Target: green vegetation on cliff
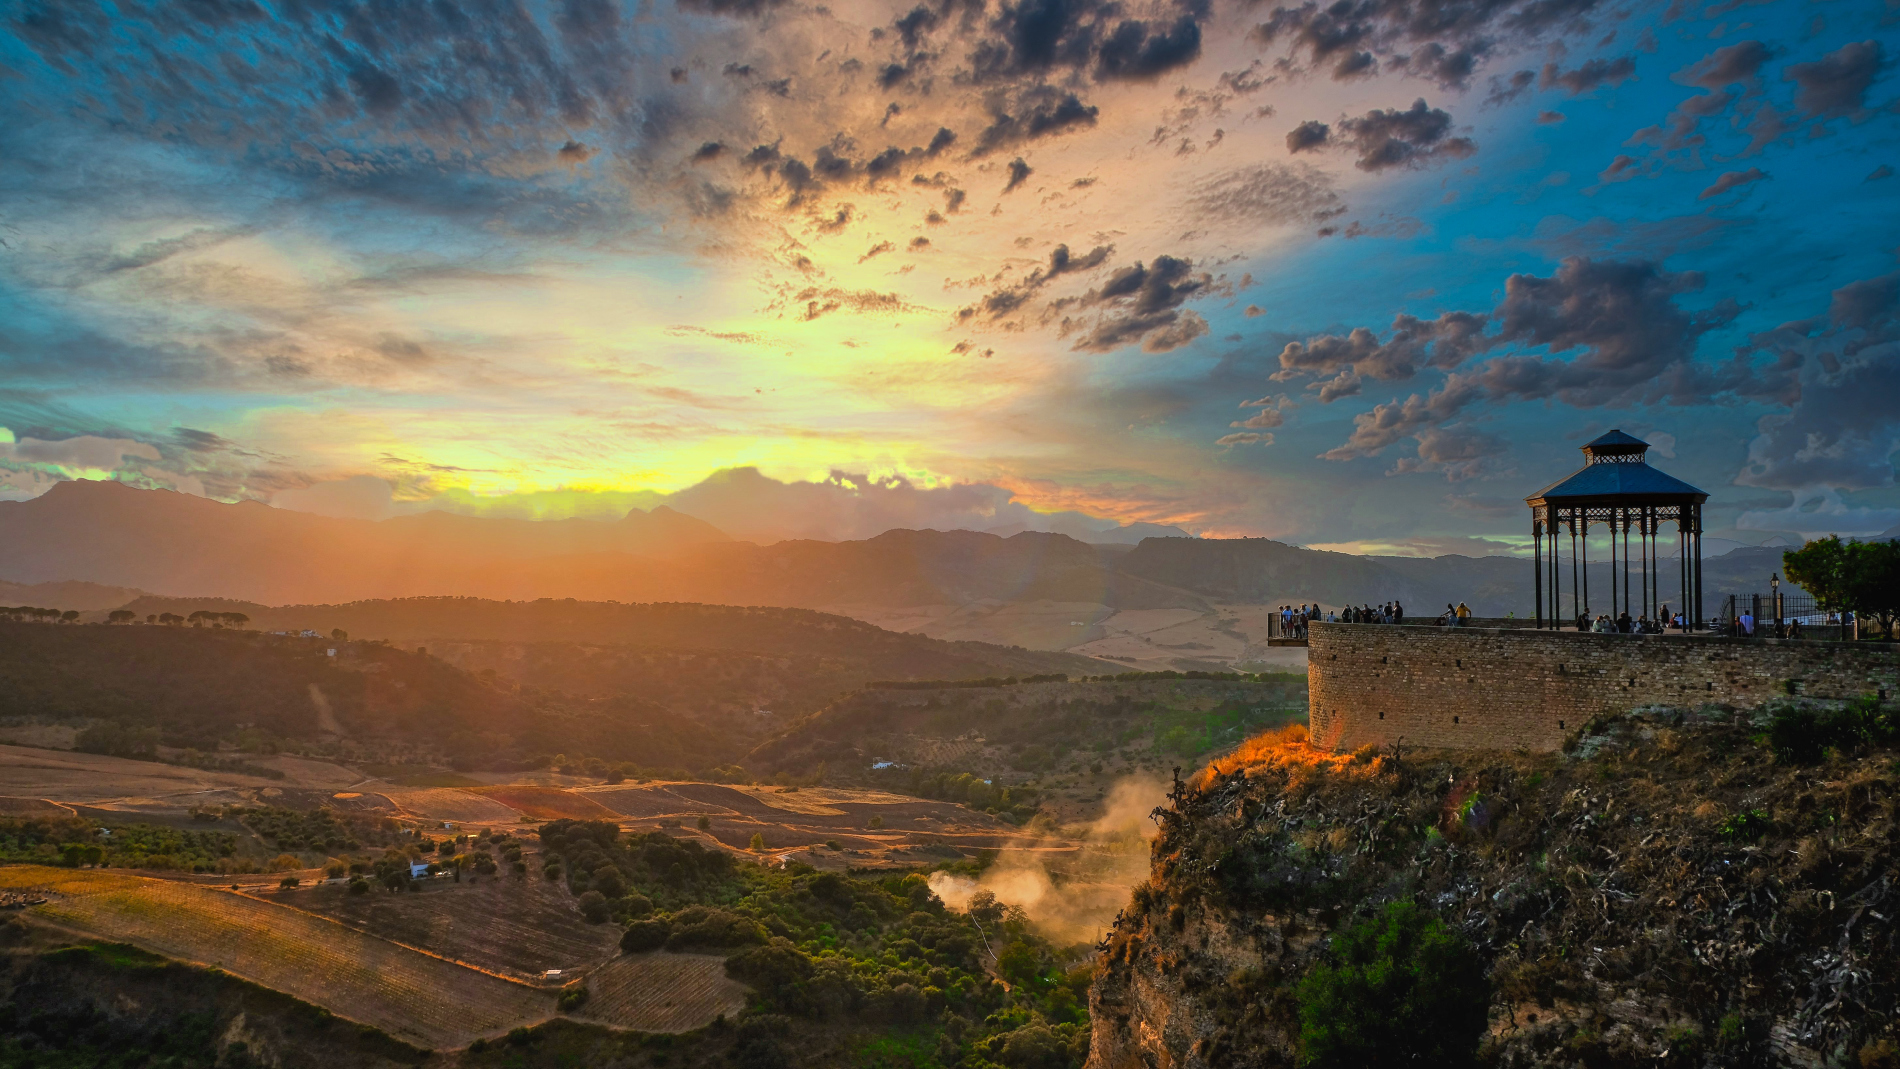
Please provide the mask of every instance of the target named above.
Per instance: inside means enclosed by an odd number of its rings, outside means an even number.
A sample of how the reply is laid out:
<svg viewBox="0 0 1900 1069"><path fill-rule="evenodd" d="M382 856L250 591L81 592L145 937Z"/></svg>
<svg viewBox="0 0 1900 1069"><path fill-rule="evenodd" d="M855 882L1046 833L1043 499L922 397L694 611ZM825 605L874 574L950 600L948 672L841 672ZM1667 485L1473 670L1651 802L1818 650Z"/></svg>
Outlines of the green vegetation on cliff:
<svg viewBox="0 0 1900 1069"><path fill-rule="evenodd" d="M1306 748L1302 731L1257 741L1175 791L1154 850L1154 871L1112 933L1093 996L1095 1066L1117 1066L1145 1056L1184 1068L1293 1066L1316 1055L1309 1000L1339 997L1338 963L1355 960L1355 925L1409 902L1469 943L1489 975L1488 1030L1477 1059L1491 1066L1674 1066L1885 1065L1900 1042L1900 976L1888 965L1899 954L1900 768L1893 746L1893 706L1863 703L1795 702L1749 715L1724 708L1642 710L1589 726L1563 754L1531 755L1471 752L1320 754ZM1799 725L1831 725L1814 746L1782 745Z"/></svg>

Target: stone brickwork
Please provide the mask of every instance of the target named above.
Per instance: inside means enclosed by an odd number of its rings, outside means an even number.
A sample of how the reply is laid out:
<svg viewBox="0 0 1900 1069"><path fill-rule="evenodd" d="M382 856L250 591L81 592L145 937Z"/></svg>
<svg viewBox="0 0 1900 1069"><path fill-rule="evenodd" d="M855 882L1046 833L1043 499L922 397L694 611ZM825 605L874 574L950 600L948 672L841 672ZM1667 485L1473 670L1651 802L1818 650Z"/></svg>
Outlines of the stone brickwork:
<svg viewBox="0 0 1900 1069"><path fill-rule="evenodd" d="M1790 693L1846 699L1869 693L1900 694L1900 652L1888 644L1851 644L1671 635L1636 636L1494 628L1315 623L1309 630L1310 733L1315 745L1342 753L1368 744L1545 751L1560 748L1565 737L1594 716L1650 704L1755 706Z"/></svg>

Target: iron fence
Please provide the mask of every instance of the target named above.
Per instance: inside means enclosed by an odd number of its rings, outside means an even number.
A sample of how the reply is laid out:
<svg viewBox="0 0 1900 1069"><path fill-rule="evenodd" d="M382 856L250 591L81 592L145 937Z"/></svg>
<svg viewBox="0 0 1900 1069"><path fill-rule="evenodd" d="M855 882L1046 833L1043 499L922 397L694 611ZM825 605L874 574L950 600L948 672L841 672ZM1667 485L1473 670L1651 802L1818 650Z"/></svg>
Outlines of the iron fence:
<svg viewBox="0 0 1900 1069"><path fill-rule="evenodd" d="M1844 639L1848 637L1840 613L1821 610L1811 596L1804 594L1777 594L1771 593L1727 594L1717 616L1711 623L1711 631L1738 637L1794 637Z"/></svg>

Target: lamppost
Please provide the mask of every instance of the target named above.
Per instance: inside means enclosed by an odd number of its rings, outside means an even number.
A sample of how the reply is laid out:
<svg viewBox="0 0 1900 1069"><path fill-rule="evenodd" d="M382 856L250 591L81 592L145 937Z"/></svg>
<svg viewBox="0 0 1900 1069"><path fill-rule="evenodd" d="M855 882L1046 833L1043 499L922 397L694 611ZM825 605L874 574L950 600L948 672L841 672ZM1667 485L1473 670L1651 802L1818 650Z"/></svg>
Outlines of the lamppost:
<svg viewBox="0 0 1900 1069"><path fill-rule="evenodd" d="M1776 621L1775 633L1777 638L1785 637L1783 630L1782 607L1779 592L1779 578L1778 573L1771 573L1771 588L1773 605Z"/></svg>

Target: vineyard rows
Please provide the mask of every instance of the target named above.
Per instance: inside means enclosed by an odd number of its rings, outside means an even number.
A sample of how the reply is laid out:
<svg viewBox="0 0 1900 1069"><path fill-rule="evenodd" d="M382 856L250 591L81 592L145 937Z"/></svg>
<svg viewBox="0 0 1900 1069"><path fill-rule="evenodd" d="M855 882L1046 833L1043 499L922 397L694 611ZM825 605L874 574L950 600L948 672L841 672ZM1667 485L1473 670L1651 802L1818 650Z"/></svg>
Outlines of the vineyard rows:
<svg viewBox="0 0 1900 1069"><path fill-rule="evenodd" d="M747 988L726 975L722 955L657 953L621 956L588 975L590 997L579 1016L614 1026L648 1032L680 1033L706 1026L722 1015L735 1017L746 1005Z"/></svg>

